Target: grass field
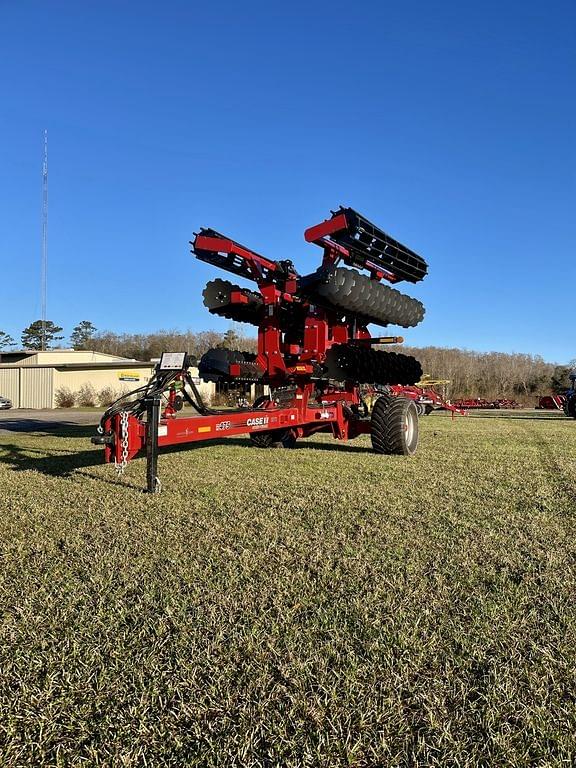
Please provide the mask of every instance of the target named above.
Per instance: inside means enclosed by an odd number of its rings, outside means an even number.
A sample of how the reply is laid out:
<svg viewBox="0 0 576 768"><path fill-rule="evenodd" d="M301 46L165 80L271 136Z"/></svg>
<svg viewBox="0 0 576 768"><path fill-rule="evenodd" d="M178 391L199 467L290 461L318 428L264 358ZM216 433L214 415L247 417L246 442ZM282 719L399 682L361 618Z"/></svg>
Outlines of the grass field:
<svg viewBox="0 0 576 768"><path fill-rule="evenodd" d="M62 434L5 434L0 437L0 503L2 640L0 647L0 765L5 766L574 766L576 757L576 423L562 418L457 418L435 415L422 420L420 452L411 459L373 455L367 437L346 445L314 437L293 451L251 449L242 439L161 454L159 468L165 491L156 497L143 494L144 460L133 461L120 481L89 442L85 426Z"/></svg>

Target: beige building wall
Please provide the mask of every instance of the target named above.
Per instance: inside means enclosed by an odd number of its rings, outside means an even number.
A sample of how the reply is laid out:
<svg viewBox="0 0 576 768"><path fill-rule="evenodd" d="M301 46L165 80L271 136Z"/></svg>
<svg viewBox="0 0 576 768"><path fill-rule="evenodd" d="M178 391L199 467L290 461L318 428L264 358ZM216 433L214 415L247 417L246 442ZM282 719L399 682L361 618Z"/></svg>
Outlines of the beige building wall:
<svg viewBox="0 0 576 768"><path fill-rule="evenodd" d="M213 382L205 382L198 377L198 368L194 367L190 367L190 373L201 397L205 400L206 404L210 405L210 399L217 389Z"/></svg>
<svg viewBox="0 0 576 768"><path fill-rule="evenodd" d="M65 365L53 366L46 364L6 365L0 366L0 395L10 398L15 408L56 408L56 390L64 388L77 393L84 385L91 385L97 394L105 388L112 388L118 396L144 386L152 376L155 364L145 365L134 365L133 361L121 359L117 367L99 367L97 363L92 367L78 368ZM190 372L203 399L208 405L215 390L215 383L205 383L198 378L198 368L191 368ZM80 362L75 356L74 363Z"/></svg>
<svg viewBox="0 0 576 768"><path fill-rule="evenodd" d="M21 373L20 388L20 407L41 409L42 408L51 407L54 399L54 384L53 369L49 368L22 368L20 372Z"/></svg>
<svg viewBox="0 0 576 768"><path fill-rule="evenodd" d="M91 385L97 393L106 388L111 388L119 394L131 391L145 385L149 380L153 371L153 366L146 368L141 367L132 369L128 365L112 369L108 368L102 369L91 368L83 369L54 368L54 383L55 391L60 388L67 388L73 392L77 392L82 386Z"/></svg>
<svg viewBox="0 0 576 768"><path fill-rule="evenodd" d="M89 384L98 392L106 387L114 389L120 394L132 391L145 385L153 374L153 364L148 368L130 368L129 363L120 368L114 369L91 369L74 370L62 368L55 369L55 389L66 387L75 393L83 386ZM191 368L190 371L196 385L202 397L208 400L215 391L215 384L201 381L198 377L198 368ZM136 376L138 380L127 380Z"/></svg>
<svg viewBox="0 0 576 768"><path fill-rule="evenodd" d="M0 396L6 397L12 401L13 407L20 407L20 371L18 368L14 369L0 368Z"/></svg>

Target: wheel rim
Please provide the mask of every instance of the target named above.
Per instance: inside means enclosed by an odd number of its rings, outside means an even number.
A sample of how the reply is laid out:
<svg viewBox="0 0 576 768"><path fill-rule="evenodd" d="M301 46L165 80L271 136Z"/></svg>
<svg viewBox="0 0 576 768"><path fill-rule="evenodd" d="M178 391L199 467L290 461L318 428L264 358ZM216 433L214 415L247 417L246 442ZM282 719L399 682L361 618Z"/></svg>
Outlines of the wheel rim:
<svg viewBox="0 0 576 768"><path fill-rule="evenodd" d="M414 414L410 408L406 414L404 426L406 444L409 448L411 446L414 438L415 430L415 423Z"/></svg>

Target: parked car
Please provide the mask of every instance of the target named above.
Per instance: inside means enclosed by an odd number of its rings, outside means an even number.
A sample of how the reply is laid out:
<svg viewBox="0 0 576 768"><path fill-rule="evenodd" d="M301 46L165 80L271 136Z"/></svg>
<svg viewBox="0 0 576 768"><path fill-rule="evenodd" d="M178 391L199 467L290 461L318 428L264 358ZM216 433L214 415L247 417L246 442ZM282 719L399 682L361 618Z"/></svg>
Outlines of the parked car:
<svg viewBox="0 0 576 768"><path fill-rule="evenodd" d="M12 402L7 398L0 396L0 409L8 409L12 407Z"/></svg>

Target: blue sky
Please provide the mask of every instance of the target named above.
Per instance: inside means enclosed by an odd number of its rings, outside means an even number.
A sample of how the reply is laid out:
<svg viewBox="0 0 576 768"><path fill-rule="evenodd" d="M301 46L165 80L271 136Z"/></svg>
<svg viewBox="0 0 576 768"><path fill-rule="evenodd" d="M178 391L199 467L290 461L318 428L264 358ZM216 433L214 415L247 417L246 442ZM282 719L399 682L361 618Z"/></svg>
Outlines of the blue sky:
<svg viewBox="0 0 576 768"><path fill-rule="evenodd" d="M273 258L291 258L302 273L316 268L321 251L303 241L303 229L324 219L339 204L350 205L427 259L431 271L424 282L399 288L423 300L428 312L422 325L404 334L408 344L529 352L560 363L576 357L574 337L574 292L576 284L576 6L571 2L374 2L149 2L0 0L0 259L0 327L18 339L23 328L40 316L41 180L43 129L48 128L50 161L48 317L69 332L79 320L90 319L101 331L144 332L162 328L225 329L228 324L207 314L200 295L207 279L225 275L191 257L188 242L199 226L211 226Z"/></svg>

